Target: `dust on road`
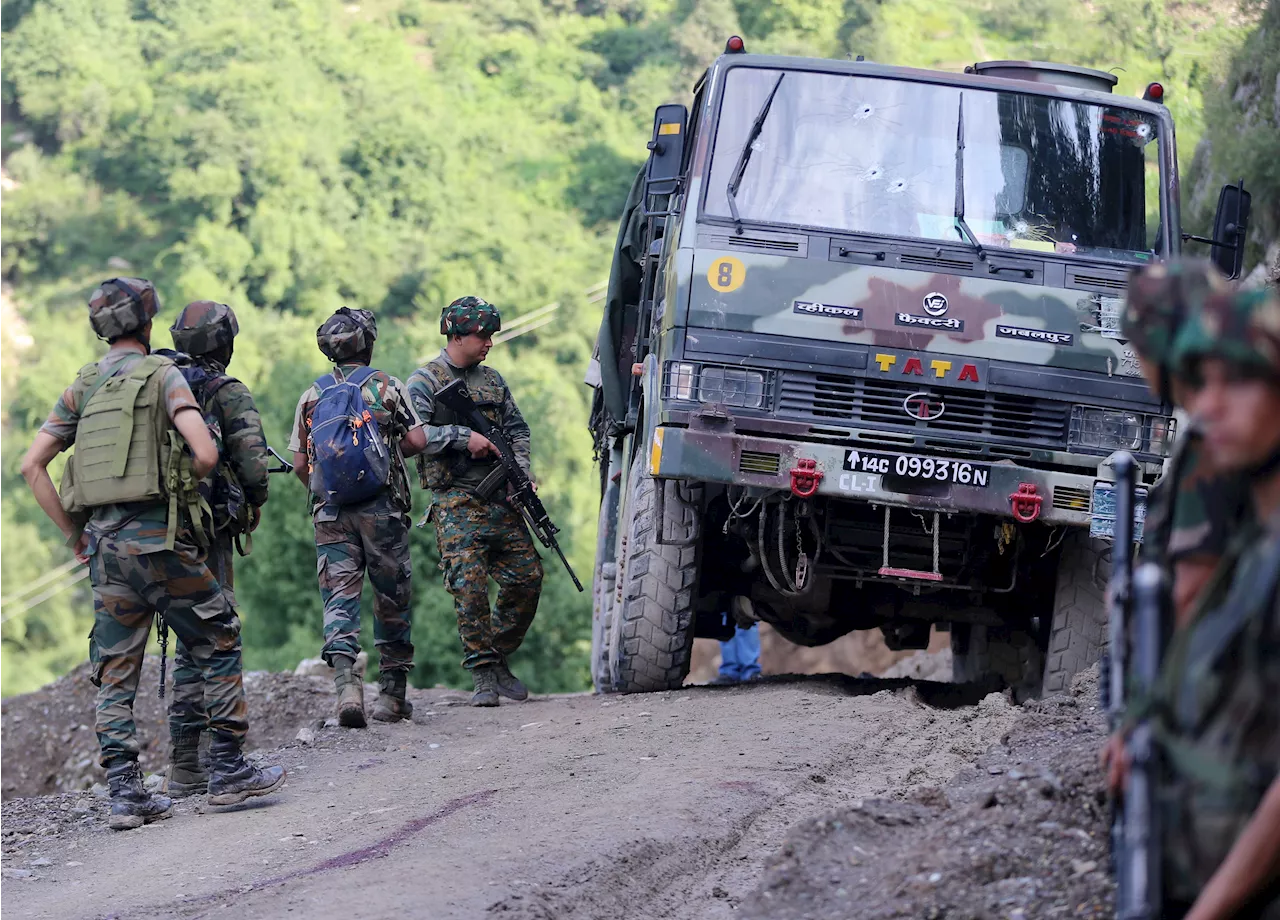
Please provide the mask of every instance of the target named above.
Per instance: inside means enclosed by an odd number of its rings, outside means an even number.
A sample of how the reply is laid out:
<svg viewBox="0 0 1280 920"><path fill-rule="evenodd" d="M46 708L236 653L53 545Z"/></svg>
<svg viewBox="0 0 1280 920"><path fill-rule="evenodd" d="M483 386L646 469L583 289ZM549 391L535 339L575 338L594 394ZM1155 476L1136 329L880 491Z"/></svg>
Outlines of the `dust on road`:
<svg viewBox="0 0 1280 920"><path fill-rule="evenodd" d="M319 729L310 745L293 742L275 754L291 772L282 794L231 810L204 809L201 798L180 803L173 818L130 833L112 833L100 822L106 801L87 792L4 803L4 911L28 918L268 917L351 918L454 917L569 918L611 916L672 919L729 917L751 897L769 860L796 823L874 797L901 798L913 789L936 787L1002 739L1020 716L1003 696L950 685L888 681L807 678L625 697L555 696L492 710L473 710L456 690L414 691L414 724L373 725L367 730Z"/></svg>

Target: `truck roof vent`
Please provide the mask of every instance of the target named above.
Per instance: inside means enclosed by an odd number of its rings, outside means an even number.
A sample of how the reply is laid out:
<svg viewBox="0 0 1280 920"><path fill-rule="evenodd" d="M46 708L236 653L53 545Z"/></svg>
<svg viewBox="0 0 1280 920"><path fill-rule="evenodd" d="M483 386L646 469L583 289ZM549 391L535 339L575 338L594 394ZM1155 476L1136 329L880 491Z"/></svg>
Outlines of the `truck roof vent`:
<svg viewBox="0 0 1280 920"><path fill-rule="evenodd" d="M1054 84L1101 92L1111 93L1119 79L1113 74L1088 68L1037 61L990 61L975 64L966 68L966 72L985 76L1024 81Z"/></svg>

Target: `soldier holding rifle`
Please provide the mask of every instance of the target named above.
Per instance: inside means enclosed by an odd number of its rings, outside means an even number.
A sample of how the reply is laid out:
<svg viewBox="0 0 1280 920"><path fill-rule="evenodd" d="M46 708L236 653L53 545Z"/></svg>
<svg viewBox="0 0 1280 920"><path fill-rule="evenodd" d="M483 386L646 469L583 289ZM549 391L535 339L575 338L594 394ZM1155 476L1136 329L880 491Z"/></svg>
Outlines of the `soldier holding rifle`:
<svg viewBox="0 0 1280 920"><path fill-rule="evenodd" d="M1148 621L1146 652L1162 658L1154 684L1128 701L1122 749L1114 739L1109 746L1112 785L1125 789L1127 819L1117 854L1122 918L1280 918L1280 586L1280 301L1274 293L1232 291L1215 278L1190 274L1210 270L1182 265L1148 269L1130 288L1136 300L1162 289L1171 314L1164 354L1153 360L1197 427L1194 463L1171 481L1164 500L1172 503L1168 562L1173 563L1173 615L1158 618L1174 626L1167 642L1153 641ZM1192 583L1174 551L1180 521L1195 508L1188 482L1247 484L1248 511L1231 521L1221 504L1205 503L1203 512L1226 539L1210 546L1219 556L1209 577ZM1142 845L1147 834L1133 815L1149 817L1145 831L1156 830L1154 857L1143 865L1128 848ZM1159 597L1159 573L1144 566L1137 579L1139 600ZM1140 778L1152 780L1153 793L1147 797L1126 774L1134 753ZM1149 609L1137 611L1139 621L1157 619Z"/></svg>
<svg viewBox="0 0 1280 920"><path fill-rule="evenodd" d="M471 705L496 707L501 696L520 701L528 697L527 687L511 672L506 659L519 647L536 614L543 574L541 562L519 513L508 499L509 473L503 465L498 445L436 395L456 380L462 381L483 418L506 440L522 476L530 482L530 431L500 373L482 364L502 323L497 309L476 296L466 296L455 301L442 311L441 332L448 340L440 354L410 376L407 387L416 412L426 425L426 447L418 462L422 486L434 493L427 520L434 520L447 590L453 595L464 654L463 667L471 671L475 687ZM487 589L490 576L499 584L495 608L491 612Z"/></svg>

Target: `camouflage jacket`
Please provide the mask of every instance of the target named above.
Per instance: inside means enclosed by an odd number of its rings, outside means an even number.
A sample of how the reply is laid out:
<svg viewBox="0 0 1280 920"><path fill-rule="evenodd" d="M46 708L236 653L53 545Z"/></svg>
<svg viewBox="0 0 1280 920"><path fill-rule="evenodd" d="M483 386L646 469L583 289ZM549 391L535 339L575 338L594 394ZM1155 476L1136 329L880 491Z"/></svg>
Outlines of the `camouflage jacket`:
<svg viewBox="0 0 1280 920"><path fill-rule="evenodd" d="M226 375L224 366L205 358L198 358L199 362L210 375L225 378L215 387L209 408L217 418L222 436L223 455L243 490L247 501L253 506L261 506L267 502L269 481L267 444L260 416L248 387L236 378Z"/></svg>
<svg viewBox="0 0 1280 920"><path fill-rule="evenodd" d="M1237 531L1192 622L1172 636L1150 707L1153 731L1164 770L1158 805L1161 811L1166 890L1170 898L1191 901L1224 860L1280 769L1280 658L1280 529L1250 526Z"/></svg>
<svg viewBox="0 0 1280 920"><path fill-rule="evenodd" d="M1149 550L1168 565L1189 557L1219 557L1224 554L1234 532L1252 516L1247 478L1216 473L1205 464L1201 435L1193 429L1177 442L1167 473L1151 491L1145 531L1152 541Z"/></svg>
<svg viewBox="0 0 1280 920"><path fill-rule="evenodd" d="M427 443L419 464L423 487L437 491L453 486L467 488L477 486L499 464L495 459L473 460L465 448L472 429L461 423L447 407L435 404L435 393L455 379L462 379L478 408L508 439L520 465L531 479L531 439L530 430L501 374L491 367L481 364L459 369L450 360L443 349L440 354L411 375L408 381L409 396L418 416L425 423Z"/></svg>

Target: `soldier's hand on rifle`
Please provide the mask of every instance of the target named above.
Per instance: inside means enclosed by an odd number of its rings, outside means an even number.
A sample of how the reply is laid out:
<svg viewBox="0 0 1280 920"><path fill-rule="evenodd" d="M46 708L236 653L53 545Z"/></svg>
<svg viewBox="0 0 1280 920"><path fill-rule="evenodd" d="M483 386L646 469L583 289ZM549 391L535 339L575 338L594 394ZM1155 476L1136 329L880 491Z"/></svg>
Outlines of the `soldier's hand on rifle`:
<svg viewBox="0 0 1280 920"><path fill-rule="evenodd" d="M261 507L255 505L250 507L250 513L249 532L255 532L261 521Z"/></svg>
<svg viewBox="0 0 1280 920"><path fill-rule="evenodd" d="M1125 738L1123 732L1117 732L1110 736L1100 753L1100 763L1106 774L1106 785L1112 795L1117 796L1122 793L1127 781L1130 758L1125 746Z"/></svg>
<svg viewBox="0 0 1280 920"><path fill-rule="evenodd" d="M498 452L493 443L485 436L473 430L468 438L467 449L473 459L480 459L487 455L497 456Z"/></svg>

